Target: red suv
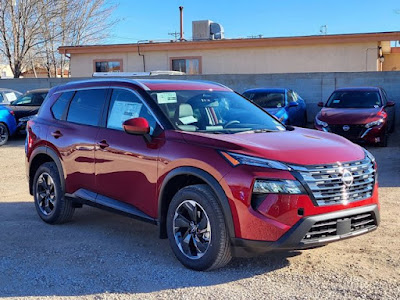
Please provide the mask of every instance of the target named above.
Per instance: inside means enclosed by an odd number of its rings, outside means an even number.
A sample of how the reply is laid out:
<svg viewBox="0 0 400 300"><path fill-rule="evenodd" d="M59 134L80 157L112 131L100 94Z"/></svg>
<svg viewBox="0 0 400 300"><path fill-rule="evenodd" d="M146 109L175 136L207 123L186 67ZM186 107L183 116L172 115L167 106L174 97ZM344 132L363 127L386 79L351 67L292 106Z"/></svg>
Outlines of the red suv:
<svg viewBox="0 0 400 300"><path fill-rule="evenodd" d="M26 152L29 187L39 216L46 222L52 224L70 221L75 209L85 204L107 209L140 219L158 225L160 238L168 238L174 254L183 265L196 270L208 270L224 266L232 257L264 252L275 249L304 249L359 235L376 229L379 223L378 189L375 159L366 150L337 135L283 125L262 109L226 87L215 83L186 81L109 79L67 83L51 90L36 118L29 121L27 128Z"/></svg>

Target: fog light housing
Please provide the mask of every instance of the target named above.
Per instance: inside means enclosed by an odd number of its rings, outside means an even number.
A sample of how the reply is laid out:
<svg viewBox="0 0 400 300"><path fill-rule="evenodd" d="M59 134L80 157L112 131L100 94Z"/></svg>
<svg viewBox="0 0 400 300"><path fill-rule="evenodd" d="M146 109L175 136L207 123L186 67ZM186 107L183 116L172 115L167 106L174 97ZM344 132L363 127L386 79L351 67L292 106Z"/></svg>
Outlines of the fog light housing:
<svg viewBox="0 0 400 300"><path fill-rule="evenodd" d="M258 194L303 194L304 190L302 186L299 181L293 180L271 180L257 179L254 184L253 189L253 193Z"/></svg>

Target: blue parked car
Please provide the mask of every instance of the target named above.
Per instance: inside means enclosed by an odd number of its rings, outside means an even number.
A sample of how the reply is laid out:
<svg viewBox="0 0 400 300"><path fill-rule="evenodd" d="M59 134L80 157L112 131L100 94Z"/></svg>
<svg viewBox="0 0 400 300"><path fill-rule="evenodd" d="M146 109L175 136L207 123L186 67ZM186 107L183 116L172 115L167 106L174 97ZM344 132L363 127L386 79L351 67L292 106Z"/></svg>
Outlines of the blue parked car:
<svg viewBox="0 0 400 300"><path fill-rule="evenodd" d="M1 106L0 104L0 146L4 145L8 140L9 136L13 135L15 133L17 129L17 125L16 120L14 116L14 112L7 107L5 106Z"/></svg>
<svg viewBox="0 0 400 300"><path fill-rule="evenodd" d="M243 95L250 100L263 108L268 112L273 115L283 123L287 125L302 126L306 126L307 122L306 102L295 92L289 89L279 88L259 88L257 89L250 89L245 91Z"/></svg>

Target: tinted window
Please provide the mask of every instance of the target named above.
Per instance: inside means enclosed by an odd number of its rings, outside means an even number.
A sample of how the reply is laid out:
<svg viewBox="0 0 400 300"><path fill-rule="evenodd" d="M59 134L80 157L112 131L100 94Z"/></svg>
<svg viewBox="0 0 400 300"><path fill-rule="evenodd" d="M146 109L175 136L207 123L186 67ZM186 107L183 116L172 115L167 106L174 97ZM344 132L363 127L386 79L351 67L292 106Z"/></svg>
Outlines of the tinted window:
<svg viewBox="0 0 400 300"><path fill-rule="evenodd" d="M108 115L107 128L120 130L124 130L123 129L122 125L124 121L134 118L141 117L145 118L149 123L151 129L149 134L152 134L156 125L156 121L147 108L139 98L133 92L126 90L118 89L114 89L112 95L109 112Z"/></svg>
<svg viewBox="0 0 400 300"><path fill-rule="evenodd" d="M4 99L3 95L4 94L0 93L0 103L6 102L4 100Z"/></svg>
<svg viewBox="0 0 400 300"><path fill-rule="evenodd" d="M381 92L382 90L383 100L383 105L387 105L388 97L386 92L382 87Z"/></svg>
<svg viewBox="0 0 400 300"><path fill-rule="evenodd" d="M333 93L329 99L327 103L327 107L338 108L370 108L377 107L381 106L381 101L379 93L376 91L339 91Z"/></svg>
<svg viewBox="0 0 400 300"><path fill-rule="evenodd" d="M293 96L293 95L292 91L290 91L287 93L288 103L296 101L296 100Z"/></svg>
<svg viewBox="0 0 400 300"><path fill-rule="evenodd" d="M107 89L95 89L89 90L77 91L74 97L71 102L70 107L68 112L67 121L80 124L96 126L99 123L104 105L106 97Z"/></svg>
<svg viewBox="0 0 400 300"><path fill-rule="evenodd" d="M73 94L73 92L66 92L61 95L52 106L51 110L54 116L54 118L59 120L61 119Z"/></svg>

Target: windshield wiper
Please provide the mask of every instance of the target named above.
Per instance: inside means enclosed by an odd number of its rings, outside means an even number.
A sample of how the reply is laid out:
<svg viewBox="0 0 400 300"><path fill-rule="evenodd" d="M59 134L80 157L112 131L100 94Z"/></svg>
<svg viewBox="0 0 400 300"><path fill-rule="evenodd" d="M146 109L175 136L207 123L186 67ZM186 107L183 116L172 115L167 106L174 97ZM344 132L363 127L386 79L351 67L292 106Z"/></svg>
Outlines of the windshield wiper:
<svg viewBox="0 0 400 300"><path fill-rule="evenodd" d="M253 129L251 130L239 131L235 133L259 133L272 132L276 132L279 130L263 129Z"/></svg>

